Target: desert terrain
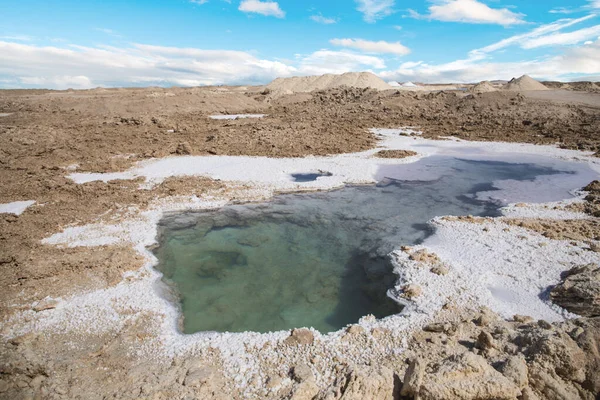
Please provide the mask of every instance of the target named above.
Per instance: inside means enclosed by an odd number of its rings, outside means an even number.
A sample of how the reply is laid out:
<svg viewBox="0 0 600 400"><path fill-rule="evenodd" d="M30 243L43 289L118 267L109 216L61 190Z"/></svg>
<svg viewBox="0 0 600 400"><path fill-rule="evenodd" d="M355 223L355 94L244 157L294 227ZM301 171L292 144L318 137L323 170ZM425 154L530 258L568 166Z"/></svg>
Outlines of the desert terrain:
<svg viewBox="0 0 600 400"><path fill-rule="evenodd" d="M257 398L280 399L596 399L600 391L600 271L597 261L584 265L562 265L548 296L554 305L574 314L564 320L552 323L522 315L507 319L488 309L467 307L451 300L419 326L400 332L367 319L327 338L302 327L279 335L215 336L197 346L192 338L179 338L186 348L157 341L157 332L172 315L138 311L125 303L111 303L117 323L103 327L89 308L90 319L70 320L62 310L86 296L135 284L148 260L128 239L92 246L53 244L44 240L69 228L124 224L149 210L196 196L231 203L269 199L268 195L252 193L252 182L234 182L195 175L171 176L155 185L144 186L144 177L77 183L67 176L72 173L121 173L145 161L170 157L205 156L248 156L280 159L334 156L376 150L381 139L371 128L415 127L423 140L507 143L549 146L593 159L600 151L600 83L540 83L526 77L502 84L390 86L368 73L274 81L271 85L256 87L134 88L53 91L49 90L0 90L0 204L36 201L19 214L9 210L0 214L0 399L162 399ZM491 231L514 237L533 234L538 242L553 239L562 253L578 252L595 261L600 248L600 184L590 182L575 201L553 206L534 206L532 215L491 218L464 217L437 221L442 232L445 224L456 224L479 233ZM397 260L408 268L444 271L443 261L425 249L403 248ZM380 159L391 160L415 156L419 152L408 148L377 151ZM263 118L211 119L211 115L262 114ZM405 288L406 300L419 296L423 289L415 286ZM568 216L552 219L551 212Z"/></svg>

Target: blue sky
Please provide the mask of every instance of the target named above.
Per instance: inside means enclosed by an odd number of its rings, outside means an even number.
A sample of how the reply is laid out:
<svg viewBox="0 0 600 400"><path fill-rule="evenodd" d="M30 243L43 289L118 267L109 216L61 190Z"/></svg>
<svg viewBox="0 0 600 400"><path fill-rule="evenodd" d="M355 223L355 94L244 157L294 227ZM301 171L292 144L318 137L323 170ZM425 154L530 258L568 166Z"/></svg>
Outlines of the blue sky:
<svg viewBox="0 0 600 400"><path fill-rule="evenodd" d="M265 83L277 77L355 71L372 71L386 80L432 82L473 82L485 79L507 79L526 73L541 79L600 79L600 0L335 0L326 2L249 0L77 1L23 1L0 6L0 87L87 88L101 86L188 86L214 84L250 84Z"/></svg>

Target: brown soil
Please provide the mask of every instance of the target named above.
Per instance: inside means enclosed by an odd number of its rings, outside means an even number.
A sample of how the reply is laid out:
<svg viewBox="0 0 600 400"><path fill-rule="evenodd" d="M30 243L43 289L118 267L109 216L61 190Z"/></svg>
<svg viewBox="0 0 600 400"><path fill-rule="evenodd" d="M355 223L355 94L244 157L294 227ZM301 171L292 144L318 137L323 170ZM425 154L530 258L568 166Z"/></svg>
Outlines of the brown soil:
<svg viewBox="0 0 600 400"><path fill-rule="evenodd" d="M600 217L600 181L595 181L584 187L583 191L589 192L585 199L585 203L581 204L576 204L571 207L576 211L584 212L595 217Z"/></svg>
<svg viewBox="0 0 600 400"><path fill-rule="evenodd" d="M550 239L559 240L570 240L579 241L592 239L593 240L600 240L600 223L597 219L585 220L551 220L529 219L503 219L502 222L511 225L517 226L537 232Z"/></svg>
<svg viewBox="0 0 600 400"><path fill-rule="evenodd" d="M25 182L21 186L21 196L36 199L41 206L34 206L21 215L0 214L0 285L3 289L0 293L0 315L20 310L14 306L16 300L24 306L49 296L57 297L81 290L87 290L114 285L122 279L122 272L140 268L142 259L130 246L108 246L97 248L61 248L41 244L41 240L69 225L79 225L95 222L109 222L117 220L125 214L127 206L132 205L144 209L154 199L185 194L201 194L223 188L220 183L202 178L171 178L152 190L139 190L140 180L130 181L116 181L108 183L96 182L78 185L63 177L51 177L41 172L37 182Z"/></svg>
<svg viewBox="0 0 600 400"><path fill-rule="evenodd" d="M377 157L382 158L391 158L400 159L409 157L414 156L416 156L418 153L408 150L382 150L377 153L376 154Z"/></svg>

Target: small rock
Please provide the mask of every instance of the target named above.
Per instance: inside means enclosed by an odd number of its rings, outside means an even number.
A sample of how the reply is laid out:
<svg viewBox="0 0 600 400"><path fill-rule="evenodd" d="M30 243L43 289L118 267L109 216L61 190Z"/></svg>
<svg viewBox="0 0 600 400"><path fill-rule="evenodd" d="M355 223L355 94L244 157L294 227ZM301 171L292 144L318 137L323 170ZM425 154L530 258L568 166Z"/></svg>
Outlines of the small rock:
<svg viewBox="0 0 600 400"><path fill-rule="evenodd" d="M194 387L198 388L204 385L212 379L215 373L214 369L210 367L202 367L200 368L194 368L189 370L186 376L183 385L190 387Z"/></svg>
<svg viewBox="0 0 600 400"><path fill-rule="evenodd" d="M553 328L553 326L548 322L544 320L539 320L537 324L538 324L538 326L544 329L549 330Z"/></svg>
<svg viewBox="0 0 600 400"><path fill-rule="evenodd" d="M66 395L68 392L69 391L65 388L61 386L58 386L54 388L54 390L57 394L62 395Z"/></svg>
<svg viewBox="0 0 600 400"><path fill-rule="evenodd" d="M276 375L274 375L269 377L268 376L266 383L266 387L269 389L273 389L278 387L282 385L283 380L280 376Z"/></svg>
<svg viewBox="0 0 600 400"><path fill-rule="evenodd" d="M0 393L6 392L7 391L9 387L8 382L7 382L4 380L0 380Z"/></svg>
<svg viewBox="0 0 600 400"><path fill-rule="evenodd" d="M513 321L526 324L533 322L535 320L531 317L517 314L513 316Z"/></svg>
<svg viewBox="0 0 600 400"><path fill-rule="evenodd" d="M311 345L314 341L314 336L312 332L308 329L304 328L298 329L293 329L290 335L284 342L285 344L293 346L304 345Z"/></svg>
<svg viewBox="0 0 600 400"><path fill-rule="evenodd" d="M32 342L36 337L34 333L28 333L14 338L9 341L12 345L19 346L29 342Z"/></svg>
<svg viewBox="0 0 600 400"><path fill-rule="evenodd" d="M493 320L487 313L483 313L477 317L474 321L476 325L484 327L487 326L489 326Z"/></svg>
<svg viewBox="0 0 600 400"><path fill-rule="evenodd" d="M386 328L384 328L376 327L371 330L371 334L374 338L379 339L389 336L390 332L390 330Z"/></svg>
<svg viewBox="0 0 600 400"><path fill-rule="evenodd" d="M522 390L522 394L520 398L522 400L539 400L539 397L535 394L531 388L527 387Z"/></svg>
<svg viewBox="0 0 600 400"><path fill-rule="evenodd" d="M34 389L34 390L38 390L46 378L42 375L38 375L29 382L30 387Z"/></svg>
<svg viewBox="0 0 600 400"><path fill-rule="evenodd" d="M181 155L191 155L193 151L189 143L187 142L183 142L178 145L176 150L176 154Z"/></svg>
<svg viewBox="0 0 600 400"><path fill-rule="evenodd" d="M301 383L298 385L289 400L311 400L315 398L319 392L319 388L313 379Z"/></svg>
<svg viewBox="0 0 600 400"><path fill-rule="evenodd" d="M424 367L418 359L414 359L410 364L404 376L403 385L401 389L401 395L406 396L415 397L419 392L420 388L422 384L424 372Z"/></svg>
<svg viewBox="0 0 600 400"><path fill-rule="evenodd" d="M313 373L310 367L306 364L303 363L298 365L293 368L293 377L296 382L300 383L308 380L312 378L313 378Z"/></svg>
<svg viewBox="0 0 600 400"><path fill-rule="evenodd" d="M511 357L501 366L500 372L506 377L512 381L521 389L527 387L529 383L528 378L528 369L524 356L520 355Z"/></svg>
<svg viewBox="0 0 600 400"><path fill-rule="evenodd" d="M448 267L442 264L437 264L439 265L436 265L431 268L431 272L437 275L442 276L448 275L450 271Z"/></svg>
<svg viewBox="0 0 600 400"><path fill-rule="evenodd" d="M403 287L402 290L405 297L410 299L413 298L419 297L422 293L422 288L419 286L414 284L410 284Z"/></svg>
<svg viewBox="0 0 600 400"><path fill-rule="evenodd" d="M573 329L569 334L570 337L575 340L580 336L586 331L581 327L577 327Z"/></svg>
<svg viewBox="0 0 600 400"><path fill-rule="evenodd" d="M28 382L26 380L22 379L18 379L16 382L16 386L19 388L23 389L29 386Z"/></svg>
<svg viewBox="0 0 600 400"><path fill-rule="evenodd" d="M441 261L437 255L433 253L429 253L426 249L423 249L416 251L409 256L410 260L416 261L422 263L435 264L439 264L442 262Z"/></svg>
<svg viewBox="0 0 600 400"><path fill-rule="evenodd" d="M427 332L439 333L443 333L451 335L455 333L457 328L450 323L434 323L432 324L427 325L422 329Z"/></svg>
<svg viewBox="0 0 600 400"><path fill-rule="evenodd" d="M358 325L354 324L356 325L351 325L351 326L347 328L346 332L350 335L354 335L356 336L365 334L365 330L362 326Z"/></svg>
<svg viewBox="0 0 600 400"><path fill-rule="evenodd" d="M40 301L35 305L32 308L34 311L39 312L47 310L56 308L57 304L58 306L58 301L51 299L45 299Z"/></svg>
<svg viewBox="0 0 600 400"><path fill-rule="evenodd" d="M481 331L476 342L476 347L483 350L489 350L496 347L495 342L492 336L489 332L483 331Z"/></svg>
<svg viewBox="0 0 600 400"><path fill-rule="evenodd" d="M591 317L600 316L600 267L594 263L587 265L576 267L563 274L563 281L551 290L550 297L553 302L569 311L582 316Z"/></svg>

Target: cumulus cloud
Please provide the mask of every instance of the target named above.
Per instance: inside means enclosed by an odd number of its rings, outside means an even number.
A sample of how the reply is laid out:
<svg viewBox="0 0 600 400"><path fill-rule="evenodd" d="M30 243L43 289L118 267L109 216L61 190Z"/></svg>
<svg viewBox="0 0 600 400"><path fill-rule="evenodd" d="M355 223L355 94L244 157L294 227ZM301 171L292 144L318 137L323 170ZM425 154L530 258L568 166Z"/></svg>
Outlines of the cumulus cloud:
<svg viewBox="0 0 600 400"><path fill-rule="evenodd" d="M255 13L260 14L266 16L273 16L279 18L284 18L286 13L282 10L277 2L270 1L250 0L243 0L240 4L238 9L243 12L250 13Z"/></svg>
<svg viewBox="0 0 600 400"><path fill-rule="evenodd" d="M437 2L428 8L429 14L421 16L413 10L409 10L412 16L416 18L427 18L440 21L470 23L481 24L496 24L506 26L524 23L523 14L515 13L506 8L493 8L476 0L434 0Z"/></svg>
<svg viewBox="0 0 600 400"><path fill-rule="evenodd" d="M366 22L373 23L393 13L393 8L395 4L395 0L356 0L357 6L357 10L363 14L363 18Z"/></svg>
<svg viewBox="0 0 600 400"><path fill-rule="evenodd" d="M374 41L369 41L361 39L336 39L338 38L330 40L330 43L336 46L353 48L370 53L386 53L400 55L406 55L410 53L410 49L398 42Z"/></svg>
<svg viewBox="0 0 600 400"><path fill-rule="evenodd" d="M320 15L314 15L310 16L310 19L315 22L323 24L334 24L338 22L337 20L338 19L325 17L319 14Z"/></svg>

